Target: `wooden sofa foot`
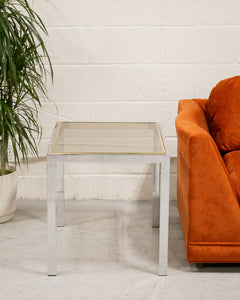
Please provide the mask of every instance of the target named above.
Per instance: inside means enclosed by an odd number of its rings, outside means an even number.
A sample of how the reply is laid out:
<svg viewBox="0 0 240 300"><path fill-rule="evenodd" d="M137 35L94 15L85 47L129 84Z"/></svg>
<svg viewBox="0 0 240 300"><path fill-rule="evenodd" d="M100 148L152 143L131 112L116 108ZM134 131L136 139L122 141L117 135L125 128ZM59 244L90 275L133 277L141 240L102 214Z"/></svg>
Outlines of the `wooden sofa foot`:
<svg viewBox="0 0 240 300"><path fill-rule="evenodd" d="M196 267L199 269L203 269L204 268L204 264L202 263L196 263Z"/></svg>

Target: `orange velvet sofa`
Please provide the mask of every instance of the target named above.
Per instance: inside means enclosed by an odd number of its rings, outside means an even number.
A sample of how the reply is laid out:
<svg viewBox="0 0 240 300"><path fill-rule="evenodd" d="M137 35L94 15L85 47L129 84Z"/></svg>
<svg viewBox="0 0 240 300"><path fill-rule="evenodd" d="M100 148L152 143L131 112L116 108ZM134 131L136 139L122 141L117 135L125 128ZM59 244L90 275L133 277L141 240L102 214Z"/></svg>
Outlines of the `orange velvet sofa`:
<svg viewBox="0 0 240 300"><path fill-rule="evenodd" d="M240 263L240 208L239 204L240 188L240 151L237 149L228 152L220 151L213 137L209 126L207 106L209 100L205 99L194 99L190 100L180 100L178 108L178 115L176 119L176 126L178 142L177 173L177 198L179 212L184 236L187 259L192 263ZM227 114L227 110L223 114L222 121ZM237 117L240 125L239 114ZM240 82L240 77L236 79ZM240 109L240 100L239 105L238 109Z"/></svg>

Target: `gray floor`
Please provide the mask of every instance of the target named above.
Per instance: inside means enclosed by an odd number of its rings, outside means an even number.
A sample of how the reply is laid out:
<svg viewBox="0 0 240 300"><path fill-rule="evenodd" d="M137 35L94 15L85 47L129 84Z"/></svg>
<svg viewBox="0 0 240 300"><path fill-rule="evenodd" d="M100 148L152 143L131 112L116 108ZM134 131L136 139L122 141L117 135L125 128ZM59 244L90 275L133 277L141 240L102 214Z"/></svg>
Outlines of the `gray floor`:
<svg viewBox="0 0 240 300"><path fill-rule="evenodd" d="M23 200L18 202L18 207L16 215L12 221L0 225L0 300L19 299L62 299L66 300L83 299L112 299L116 300L125 299L135 300L176 299L204 299L240 299L240 265L211 266L199 271L194 265L190 265L186 260L184 245L180 222L176 207L176 202L170 202L169 265L169 274L166 278L157 276L158 252L158 229L151 229L151 204L147 202L99 201L67 201L67 209L66 228L58 228L58 268L59 276L50 278L46 274L47 269L46 260L46 203L42 201Z"/></svg>

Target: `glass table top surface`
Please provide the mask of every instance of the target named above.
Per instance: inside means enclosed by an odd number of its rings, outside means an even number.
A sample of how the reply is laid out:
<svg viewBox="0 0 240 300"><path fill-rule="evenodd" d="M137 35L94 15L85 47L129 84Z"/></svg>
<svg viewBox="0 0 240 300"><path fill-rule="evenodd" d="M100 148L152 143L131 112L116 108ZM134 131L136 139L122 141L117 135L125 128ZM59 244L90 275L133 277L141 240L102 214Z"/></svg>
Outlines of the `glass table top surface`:
<svg viewBox="0 0 240 300"><path fill-rule="evenodd" d="M61 122L58 123L50 150L50 154L143 154L141 155L148 154L166 154L164 144L158 123L136 123L98 122Z"/></svg>

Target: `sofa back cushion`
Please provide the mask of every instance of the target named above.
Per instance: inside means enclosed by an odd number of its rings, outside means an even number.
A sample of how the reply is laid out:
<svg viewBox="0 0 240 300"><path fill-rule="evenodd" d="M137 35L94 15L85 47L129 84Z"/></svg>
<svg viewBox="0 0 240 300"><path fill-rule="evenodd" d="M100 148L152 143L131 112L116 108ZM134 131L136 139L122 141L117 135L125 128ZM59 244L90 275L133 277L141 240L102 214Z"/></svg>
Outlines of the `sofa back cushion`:
<svg viewBox="0 0 240 300"><path fill-rule="evenodd" d="M208 120L212 135L220 151L225 152L236 150L240 150L240 75L235 77L229 78L219 82L212 90L210 94L209 99L207 103L207 114Z"/></svg>

